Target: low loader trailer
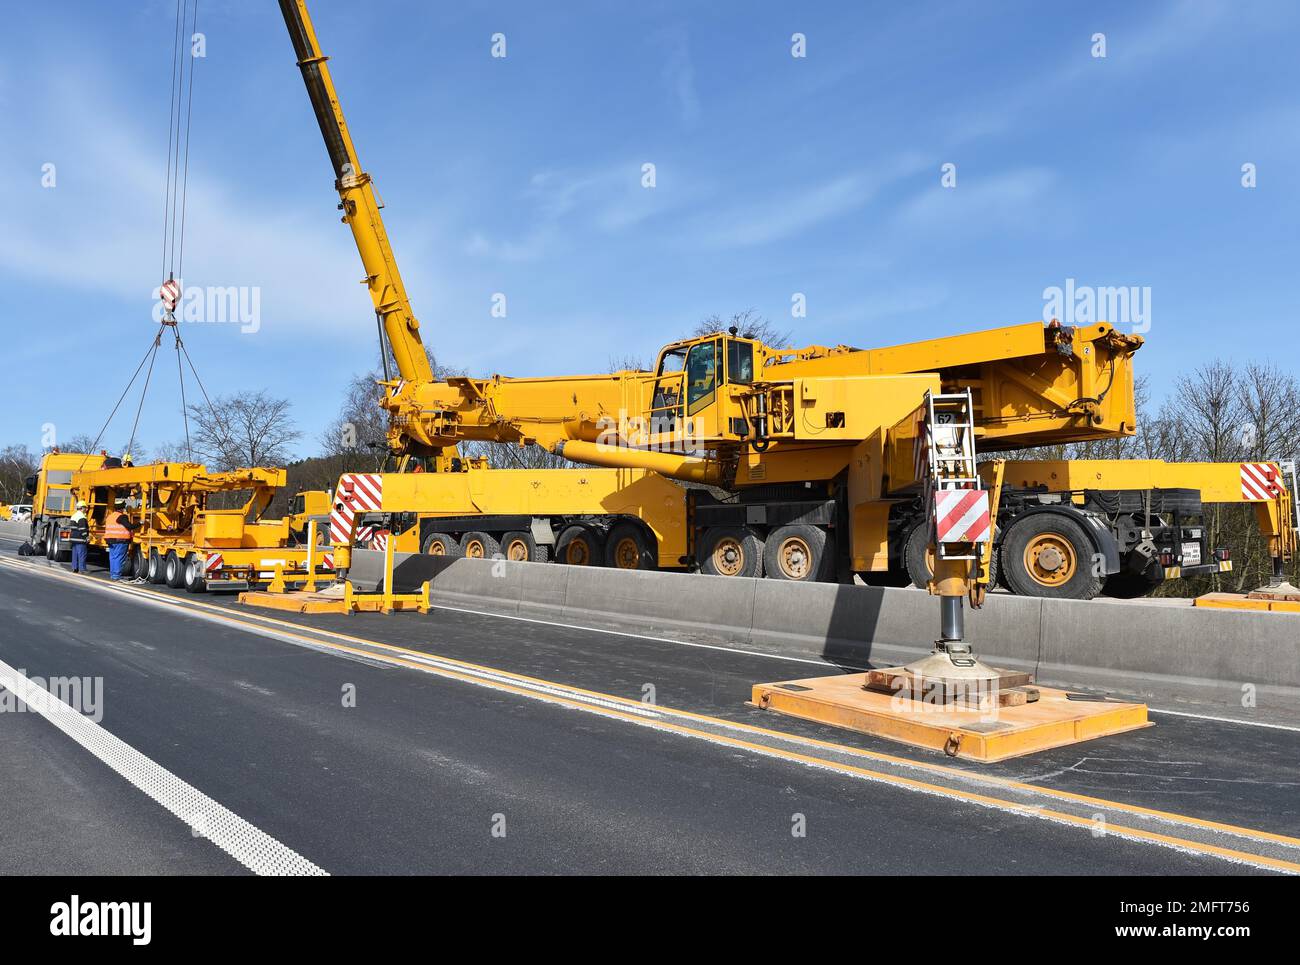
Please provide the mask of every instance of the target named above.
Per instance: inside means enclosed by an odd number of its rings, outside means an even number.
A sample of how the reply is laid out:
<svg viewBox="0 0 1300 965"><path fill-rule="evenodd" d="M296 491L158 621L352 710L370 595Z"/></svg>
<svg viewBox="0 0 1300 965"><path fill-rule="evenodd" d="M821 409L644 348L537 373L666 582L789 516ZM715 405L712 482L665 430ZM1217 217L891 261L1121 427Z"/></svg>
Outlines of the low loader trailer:
<svg viewBox="0 0 1300 965"><path fill-rule="evenodd" d="M44 456L41 469L30 482L44 511L32 517L32 549L56 561L66 559L71 551L70 517L77 503L86 502L91 551L106 551L105 520L110 512L124 513L135 526L125 575L198 593L210 590L242 590L281 579L305 581L332 574L328 549L317 537L315 519L328 513L329 494L321 492L299 493L295 501L299 514L279 519L261 519L277 491L286 485L285 469L257 467L210 474L202 464L173 462L120 466L102 456L56 453ZM294 534L305 529L311 537L302 541Z"/></svg>

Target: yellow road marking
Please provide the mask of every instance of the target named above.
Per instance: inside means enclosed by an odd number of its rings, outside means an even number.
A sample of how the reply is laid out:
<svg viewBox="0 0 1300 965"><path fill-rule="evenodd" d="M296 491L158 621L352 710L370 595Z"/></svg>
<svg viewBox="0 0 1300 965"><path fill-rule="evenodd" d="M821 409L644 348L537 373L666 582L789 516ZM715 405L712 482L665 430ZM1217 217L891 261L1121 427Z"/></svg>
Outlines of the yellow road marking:
<svg viewBox="0 0 1300 965"><path fill-rule="evenodd" d="M648 706L635 700L337 632L257 615L253 619L280 628L274 632L310 645L384 661L448 678L583 710L759 753L928 793L1085 827L1095 826L1092 819L868 769L849 764L722 735L572 699L425 663L429 658L482 674L489 674L644 711ZM1000 787L1211 830L1300 848L1299 838L1122 803L887 754L651 704L655 711L755 735L774 738ZM1300 874L1300 864L1120 825L1107 825L1106 832ZM137 587L120 587L123 595L145 595L177 609L204 609L221 622L248 630L270 629L237 617L226 608ZM0 561L84 586L84 581L52 569L2 559ZM391 652L393 657L290 631L302 630Z"/></svg>

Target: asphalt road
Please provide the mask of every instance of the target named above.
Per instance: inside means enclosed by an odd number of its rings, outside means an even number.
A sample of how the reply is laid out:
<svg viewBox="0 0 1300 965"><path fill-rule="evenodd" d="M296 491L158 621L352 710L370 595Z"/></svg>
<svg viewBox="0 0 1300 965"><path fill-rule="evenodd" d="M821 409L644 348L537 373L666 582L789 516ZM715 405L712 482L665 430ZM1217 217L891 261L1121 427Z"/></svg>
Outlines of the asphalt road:
<svg viewBox="0 0 1300 965"><path fill-rule="evenodd" d="M744 705L752 683L835 672L803 662L445 609L421 616L288 617L239 607L229 599L119 586L13 556L13 542L0 545L0 663L35 680L75 677L102 682L91 737L75 737L33 710L0 713L0 763L14 791L0 800L0 871L7 873L245 873L285 867L333 873L786 873L1229 874L1300 870L1300 731L1161 716L1153 728L986 768L757 711ZM106 763L91 749L116 738Z"/></svg>

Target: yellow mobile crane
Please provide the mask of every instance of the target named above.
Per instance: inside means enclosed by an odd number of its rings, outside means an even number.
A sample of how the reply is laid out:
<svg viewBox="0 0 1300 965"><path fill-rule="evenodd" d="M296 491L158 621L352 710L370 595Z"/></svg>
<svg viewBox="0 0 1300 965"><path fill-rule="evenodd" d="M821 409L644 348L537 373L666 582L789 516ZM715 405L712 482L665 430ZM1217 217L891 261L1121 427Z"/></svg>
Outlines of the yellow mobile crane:
<svg viewBox="0 0 1300 965"><path fill-rule="evenodd" d="M385 370L380 403L389 415L388 444L404 472L343 475L336 490L331 532L337 570L345 574L358 532L390 533L403 549L488 556L503 546L510 558L546 559L549 546L560 561L637 567L698 565L706 573L812 580L904 572L918 583L929 583L934 540L933 476L921 460L940 418L967 419L971 446L1000 451L1129 435L1135 430L1132 358L1143 342L1104 323L1074 328L1038 322L878 349L813 346L798 350L769 347L734 329L668 344L651 371L556 377L434 379L386 232L370 176L362 170L304 0L279 1L335 174L340 208L361 255L382 341L389 347L398 372ZM1232 563L1193 522L1203 498L1254 502L1277 569L1295 550L1291 500L1277 465L993 462L981 466L978 485L990 492L991 538L979 546L979 584L999 578L1015 592L1086 599L1102 591L1134 596L1165 577L1228 570ZM463 440L539 446L593 469L496 470L457 455ZM1254 491L1224 483L1250 470L1263 478ZM926 401L963 396L969 401L953 408ZM684 490L669 479L713 487Z"/></svg>

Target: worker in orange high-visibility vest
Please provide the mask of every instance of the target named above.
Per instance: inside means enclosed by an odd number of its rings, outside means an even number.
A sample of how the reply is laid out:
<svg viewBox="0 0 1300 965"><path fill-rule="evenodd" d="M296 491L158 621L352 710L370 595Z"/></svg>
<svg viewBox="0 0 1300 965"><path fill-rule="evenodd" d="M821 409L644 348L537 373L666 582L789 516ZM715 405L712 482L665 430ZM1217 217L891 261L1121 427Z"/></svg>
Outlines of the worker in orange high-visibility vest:
<svg viewBox="0 0 1300 965"><path fill-rule="evenodd" d="M129 556L134 530L139 528L139 523L133 523L125 511L125 499L117 499L105 514L104 536L109 552L109 560L110 580L117 581L121 579L123 569Z"/></svg>

